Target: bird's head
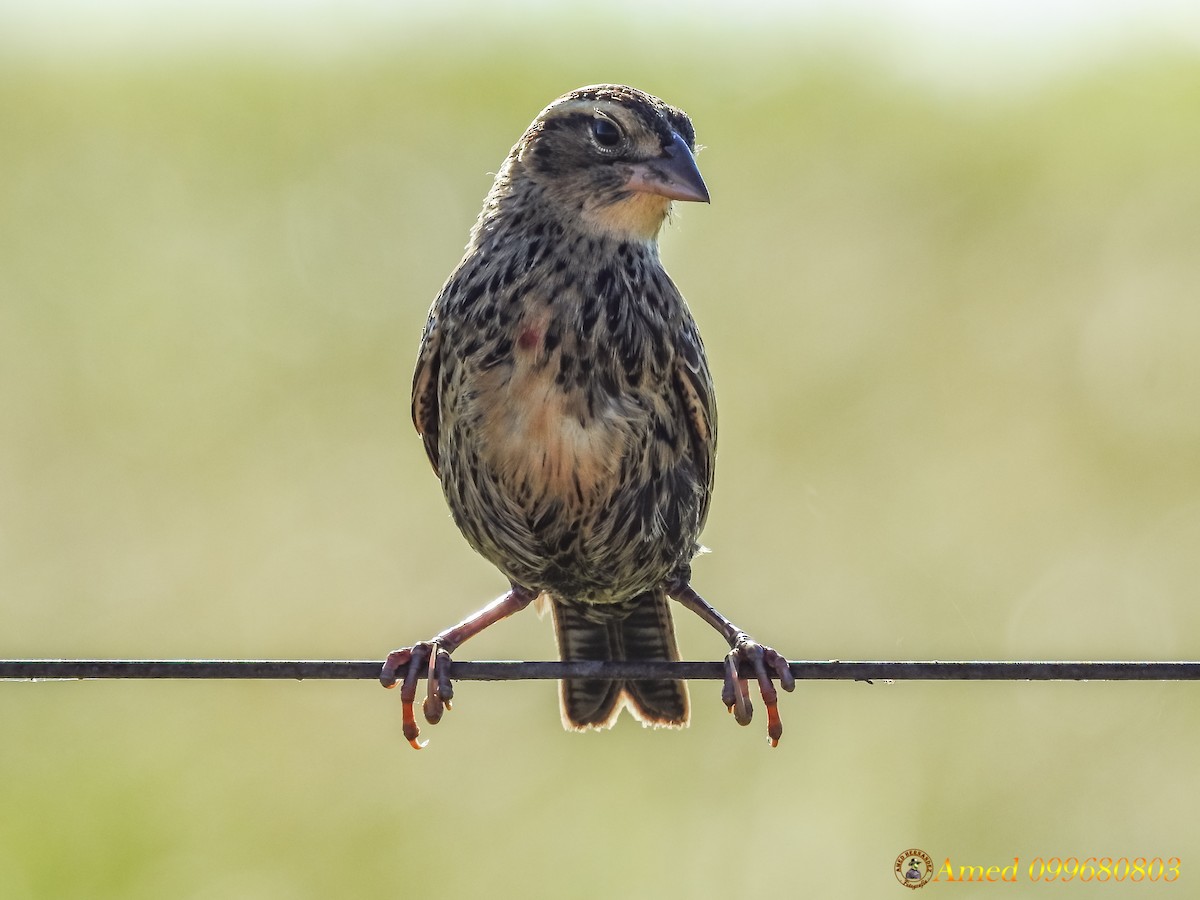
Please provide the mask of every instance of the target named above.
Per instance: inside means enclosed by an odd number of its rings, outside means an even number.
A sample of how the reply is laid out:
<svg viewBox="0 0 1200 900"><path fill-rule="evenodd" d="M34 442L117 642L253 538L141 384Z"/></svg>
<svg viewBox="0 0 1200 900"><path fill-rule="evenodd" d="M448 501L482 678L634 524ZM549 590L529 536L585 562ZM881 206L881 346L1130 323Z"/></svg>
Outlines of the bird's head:
<svg viewBox="0 0 1200 900"><path fill-rule="evenodd" d="M591 231L623 239L652 240L657 234L674 200L709 202L709 194L695 161L695 133L688 115L655 97L627 86L594 85L575 90L554 101L541 112L512 151L506 166L509 179L533 182L544 201L563 221L577 221Z"/></svg>

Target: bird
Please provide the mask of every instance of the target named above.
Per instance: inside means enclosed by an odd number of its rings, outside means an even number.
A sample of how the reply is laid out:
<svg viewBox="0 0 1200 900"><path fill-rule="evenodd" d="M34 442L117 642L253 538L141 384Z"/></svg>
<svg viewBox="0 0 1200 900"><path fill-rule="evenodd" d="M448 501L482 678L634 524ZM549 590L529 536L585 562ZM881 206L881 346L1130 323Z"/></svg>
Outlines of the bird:
<svg viewBox="0 0 1200 900"><path fill-rule="evenodd" d="M422 331L412 387L412 418L454 520L470 546L502 572L510 588L496 600L431 639L391 651L380 674L384 687L401 687L403 734L414 749L423 747L414 707L419 681L429 681L421 712L431 726L452 706L451 655L466 639L532 604L551 613L562 660L679 660L670 599L708 621L729 643L721 701L743 726L753 717L747 681L756 680L768 715L768 739L775 747L782 733L774 682L791 692L795 681L785 657L749 637L691 587L691 566L708 513L716 460L717 413L712 379L697 324L659 257L658 235L675 202L711 202L696 161L695 129L686 112L625 84L595 84L562 94L539 113L502 162L461 258L437 295ZM559 681L563 726L578 731L610 727L624 708L645 726L684 727L689 721L689 697L684 680L614 680L574 677Z"/></svg>

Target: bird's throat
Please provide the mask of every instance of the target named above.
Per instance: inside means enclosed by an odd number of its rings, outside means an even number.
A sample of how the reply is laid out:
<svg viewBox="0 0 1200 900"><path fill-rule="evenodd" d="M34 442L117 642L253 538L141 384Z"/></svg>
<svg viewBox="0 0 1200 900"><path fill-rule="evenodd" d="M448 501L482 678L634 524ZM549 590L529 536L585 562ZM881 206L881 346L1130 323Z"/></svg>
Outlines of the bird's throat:
<svg viewBox="0 0 1200 900"><path fill-rule="evenodd" d="M634 192L614 202L584 206L581 212L581 219L592 230L598 234L623 240L633 240L650 241L655 239L671 208L672 201L659 195L642 192Z"/></svg>

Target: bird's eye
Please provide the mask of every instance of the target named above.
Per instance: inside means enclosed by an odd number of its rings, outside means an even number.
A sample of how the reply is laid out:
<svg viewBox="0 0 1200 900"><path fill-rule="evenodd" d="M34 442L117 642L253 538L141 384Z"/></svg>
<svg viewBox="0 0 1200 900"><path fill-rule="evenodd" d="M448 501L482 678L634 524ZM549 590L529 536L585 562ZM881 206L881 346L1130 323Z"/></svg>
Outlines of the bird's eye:
<svg viewBox="0 0 1200 900"><path fill-rule="evenodd" d="M597 116L592 123L591 129L592 135L597 144L604 149L614 149L621 143L623 135L619 126L610 119Z"/></svg>

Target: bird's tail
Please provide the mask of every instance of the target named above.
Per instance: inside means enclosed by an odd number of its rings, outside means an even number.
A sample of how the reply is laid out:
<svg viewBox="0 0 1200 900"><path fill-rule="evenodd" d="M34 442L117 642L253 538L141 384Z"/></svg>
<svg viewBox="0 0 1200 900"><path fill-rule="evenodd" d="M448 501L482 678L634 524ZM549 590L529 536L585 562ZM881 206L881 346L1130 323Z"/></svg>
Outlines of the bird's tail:
<svg viewBox="0 0 1200 900"><path fill-rule="evenodd" d="M662 591L656 590L640 595L622 607L620 616L602 607L552 601L555 628L561 659L568 660L679 660L679 654L667 598ZM623 706L643 725L661 727L682 727L688 724L689 704L686 683L680 680L632 681L573 678L560 681L561 710L564 726L572 731L611 727Z"/></svg>

